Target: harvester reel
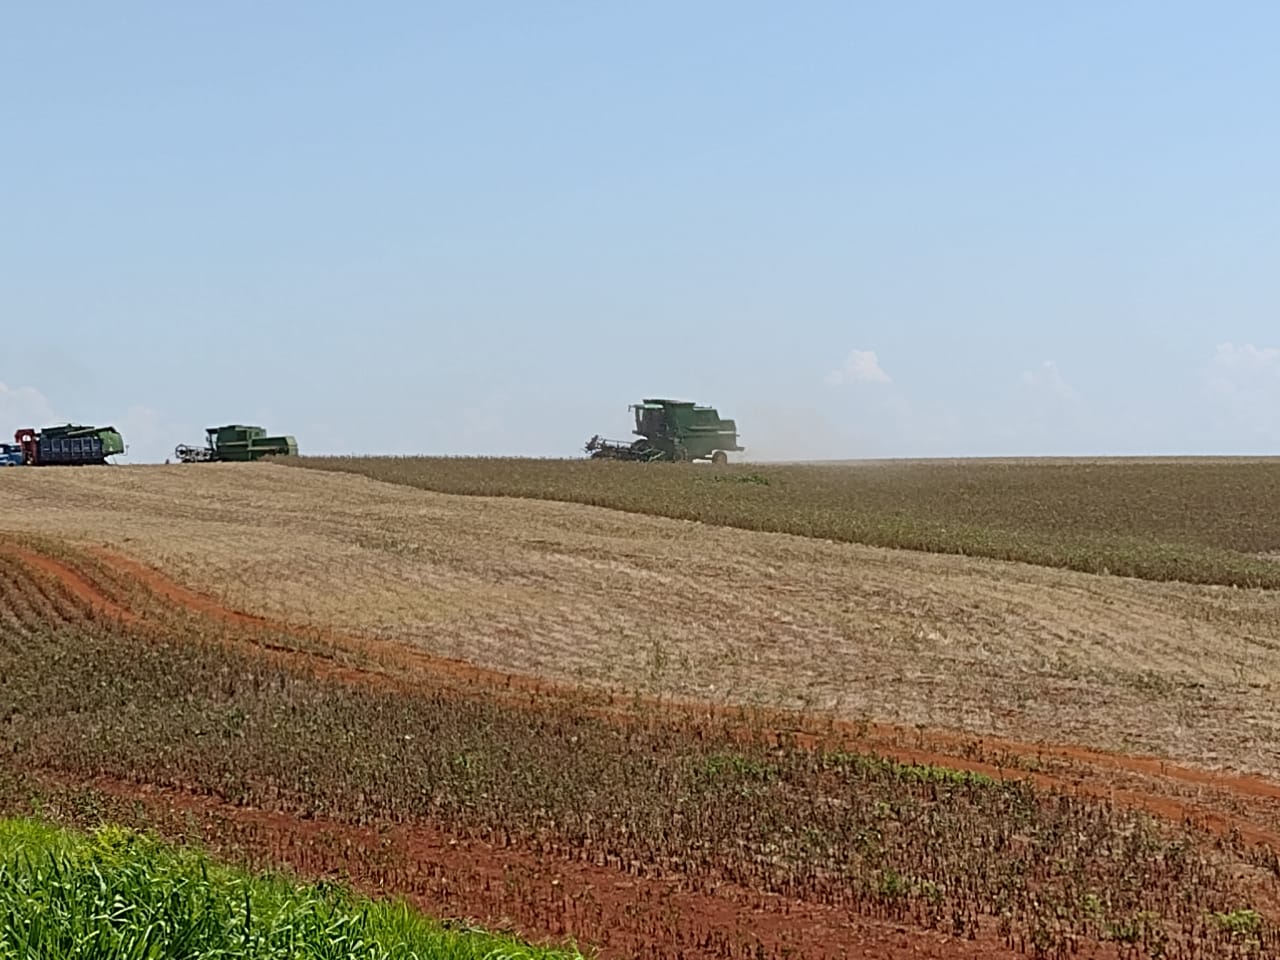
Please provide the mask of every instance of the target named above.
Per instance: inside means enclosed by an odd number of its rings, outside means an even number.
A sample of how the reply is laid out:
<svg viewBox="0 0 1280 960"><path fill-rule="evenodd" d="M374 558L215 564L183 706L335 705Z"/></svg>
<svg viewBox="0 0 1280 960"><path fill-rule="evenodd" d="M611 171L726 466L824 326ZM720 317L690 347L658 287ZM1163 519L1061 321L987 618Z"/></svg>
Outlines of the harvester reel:
<svg viewBox="0 0 1280 960"><path fill-rule="evenodd" d="M175 448L175 455L180 462L188 463L209 461L211 458L211 451L207 448L200 448L187 445L180 445Z"/></svg>

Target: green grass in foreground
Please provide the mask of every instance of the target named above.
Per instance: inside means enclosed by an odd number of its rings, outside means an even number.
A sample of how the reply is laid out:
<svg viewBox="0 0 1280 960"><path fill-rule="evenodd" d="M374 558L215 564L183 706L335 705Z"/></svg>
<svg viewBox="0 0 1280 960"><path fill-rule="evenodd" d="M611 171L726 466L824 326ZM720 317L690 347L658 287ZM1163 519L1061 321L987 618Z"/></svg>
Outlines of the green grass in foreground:
<svg viewBox="0 0 1280 960"><path fill-rule="evenodd" d="M379 480L447 493L568 501L734 527L881 546L1018 561L1087 572L1245 587L1280 587L1280 459L898 461L824 465L734 465L722 469L686 464L647 464L561 460L401 457L284 459L297 466L361 474Z"/></svg>
<svg viewBox="0 0 1280 960"><path fill-rule="evenodd" d="M448 930L401 904L366 901L335 887L299 885L279 876L251 876L212 862L196 851L170 847L148 837L110 826L85 836L28 820L0 820L0 957L4 960L242 960L318 958L377 960L567 960L580 956L572 951L539 949L484 932Z"/></svg>

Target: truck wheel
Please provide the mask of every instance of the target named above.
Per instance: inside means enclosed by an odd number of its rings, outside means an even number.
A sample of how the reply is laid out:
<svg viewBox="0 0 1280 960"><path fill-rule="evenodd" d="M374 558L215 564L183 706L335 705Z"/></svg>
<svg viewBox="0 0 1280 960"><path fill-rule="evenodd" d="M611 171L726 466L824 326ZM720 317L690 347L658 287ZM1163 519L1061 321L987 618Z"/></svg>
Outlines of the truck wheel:
<svg viewBox="0 0 1280 960"><path fill-rule="evenodd" d="M723 465L727 464L728 460L727 454L723 451L715 451L712 455L712 463L716 465Z"/></svg>

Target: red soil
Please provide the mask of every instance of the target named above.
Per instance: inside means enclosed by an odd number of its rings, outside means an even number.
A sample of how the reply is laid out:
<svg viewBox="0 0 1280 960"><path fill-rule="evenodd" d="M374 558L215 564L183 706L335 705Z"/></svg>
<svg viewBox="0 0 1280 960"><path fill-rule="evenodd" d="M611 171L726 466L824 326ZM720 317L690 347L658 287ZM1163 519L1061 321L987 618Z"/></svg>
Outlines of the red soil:
<svg viewBox="0 0 1280 960"><path fill-rule="evenodd" d="M807 960L872 957L888 960L1006 960L1025 956L990 934L971 939L918 928L899 921L868 919L837 907L814 904L724 884L712 890L694 889L678 878L650 877L637 870L568 859L456 837L423 824L378 829L229 805L206 797L96 777L88 786L118 798L140 802L159 823L189 824L194 815L203 843L222 853L242 853L247 847L265 862L286 865L305 877L339 877L367 895L399 895L432 916L514 918L509 927L524 939L554 943L570 938L598 949L601 958L682 957L697 960L757 955L778 956L785 949ZM1115 957L1112 948L1100 946L1083 956ZM47 783L73 787L48 774Z"/></svg>
<svg viewBox="0 0 1280 960"><path fill-rule="evenodd" d="M10 547L9 551L29 566L56 580L78 600L95 613L104 614L128 623L133 623L140 619L136 613L118 604L103 593L99 587L72 568L48 556L26 548Z"/></svg>
<svg viewBox="0 0 1280 960"><path fill-rule="evenodd" d="M364 890L408 896L433 913L448 915L518 916L521 934L556 937L568 933L605 948L605 956L644 956L661 942L663 956L710 957L736 956L758 941L770 950L786 947L805 957L961 958L1015 956L1000 943L958 940L895 923L853 919L849 912L725 886L712 892L684 888L679 880L639 876L634 872L452 838L421 825L394 829L389 834L228 806L198 796L160 793L131 785L99 782L98 788L143 799L152 807L188 808L230 828L254 830L279 859L312 876L344 865ZM1143 809L1175 823L1186 820L1280 850L1279 785L1255 776L1216 772L1169 763L1158 758L1116 754L1070 745L1038 744L939 730L820 721L780 712L767 718L774 734L805 745L836 744L908 762L929 763L1010 779L1028 779L1041 786ZM517 705L530 703L532 694L583 701L583 691L567 684L511 674L434 656L408 646L330 631L313 631L231 609L134 560L103 550L93 550L90 558L178 610L245 628L229 641L337 681L408 690L425 681L507 698ZM87 574L61 560L25 546L0 544L35 572L57 581L90 612L147 627L147 616L113 598ZM316 852L316 831L371 850L389 838L403 865L394 871L363 860ZM740 717L740 712L710 705L661 703L668 712L681 711L691 720ZM590 711L619 723L638 722L628 710L635 698L604 698ZM312 636L335 653L300 650L271 641L293 632ZM352 665L338 659L344 652L372 665ZM521 894L513 893L510 878L522 876Z"/></svg>

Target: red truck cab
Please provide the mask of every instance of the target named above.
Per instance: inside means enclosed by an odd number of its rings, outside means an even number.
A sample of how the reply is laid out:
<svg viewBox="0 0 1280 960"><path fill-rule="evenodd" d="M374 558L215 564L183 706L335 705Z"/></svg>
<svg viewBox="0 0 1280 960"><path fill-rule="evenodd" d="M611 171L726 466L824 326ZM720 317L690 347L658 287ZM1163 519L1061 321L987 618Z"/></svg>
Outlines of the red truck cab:
<svg viewBox="0 0 1280 960"><path fill-rule="evenodd" d="M15 434L15 442L21 450L26 464L34 465L39 463L39 444L37 432L33 429L27 428L18 430Z"/></svg>

